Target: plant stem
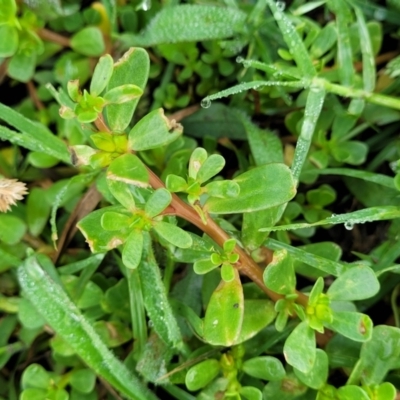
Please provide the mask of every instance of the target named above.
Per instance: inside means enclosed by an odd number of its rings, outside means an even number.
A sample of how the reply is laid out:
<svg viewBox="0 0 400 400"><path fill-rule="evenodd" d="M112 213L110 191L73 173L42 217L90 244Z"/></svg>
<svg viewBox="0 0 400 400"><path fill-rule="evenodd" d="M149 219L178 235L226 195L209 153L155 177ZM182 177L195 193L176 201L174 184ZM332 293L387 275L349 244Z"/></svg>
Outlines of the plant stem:
<svg viewBox="0 0 400 400"><path fill-rule="evenodd" d="M44 40L53 42L58 44L64 47L70 47L70 39L66 37L54 32L44 28L40 29L37 33L38 34L40 38Z"/></svg>

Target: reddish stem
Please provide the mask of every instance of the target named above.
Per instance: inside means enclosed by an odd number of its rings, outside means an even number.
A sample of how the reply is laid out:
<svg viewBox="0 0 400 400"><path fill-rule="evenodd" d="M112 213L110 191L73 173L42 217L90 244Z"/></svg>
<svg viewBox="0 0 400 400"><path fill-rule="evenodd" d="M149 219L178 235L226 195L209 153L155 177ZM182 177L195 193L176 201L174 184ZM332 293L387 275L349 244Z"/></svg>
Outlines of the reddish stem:
<svg viewBox="0 0 400 400"><path fill-rule="evenodd" d="M37 33L41 39L59 44L64 47L70 47L70 39L57 33L56 33L45 28L43 28L39 30L38 29Z"/></svg>

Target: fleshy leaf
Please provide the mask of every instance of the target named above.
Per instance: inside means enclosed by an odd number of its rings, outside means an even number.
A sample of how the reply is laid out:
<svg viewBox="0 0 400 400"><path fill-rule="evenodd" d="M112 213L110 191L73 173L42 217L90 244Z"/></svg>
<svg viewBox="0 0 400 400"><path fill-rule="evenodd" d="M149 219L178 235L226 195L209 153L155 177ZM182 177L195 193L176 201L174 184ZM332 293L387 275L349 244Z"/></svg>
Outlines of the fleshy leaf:
<svg viewBox="0 0 400 400"><path fill-rule="evenodd" d="M219 373L221 369L220 364L216 359L208 359L197 364L189 369L186 375L185 380L186 387L191 391L196 391L203 388L216 378Z"/></svg>
<svg viewBox="0 0 400 400"><path fill-rule="evenodd" d="M306 374L310 372L314 365L316 357L316 347L315 334L312 328L309 327L307 322L303 321L293 330L286 340L284 347L284 355L287 362L295 368Z"/></svg>
<svg viewBox="0 0 400 400"><path fill-rule="evenodd" d="M161 188L155 191L150 197L146 203L145 208L145 212L148 217L152 218L158 215L171 203L172 197L170 193L167 189Z"/></svg>
<svg viewBox="0 0 400 400"><path fill-rule="evenodd" d="M119 206L113 206L100 209L90 213L79 222L77 226L84 236L92 252L97 253L106 252L124 243L129 233L127 230L108 231L103 229L101 222L103 215L108 212L116 212L123 211L123 208Z"/></svg>
<svg viewBox="0 0 400 400"><path fill-rule="evenodd" d="M239 185L240 189L239 196L231 199L227 198L221 199L214 197L209 198L205 204L205 210L211 213L226 214L248 212L260 210L272 207L287 202L294 197L296 191L295 184L290 169L283 164L270 164L254 168L240 175L233 180Z"/></svg>
<svg viewBox="0 0 400 400"><path fill-rule="evenodd" d="M274 357L270 356L260 356L248 360L243 363L243 371L247 374L256 378L271 381L280 380L284 378L286 374L285 370L280 360Z"/></svg>
<svg viewBox="0 0 400 400"><path fill-rule="evenodd" d="M123 104L140 97L143 93L143 90L139 87L135 85L129 84L125 84L111 89L104 94L104 99L108 104L112 103L113 104Z"/></svg>
<svg viewBox="0 0 400 400"><path fill-rule="evenodd" d="M130 216L123 214L111 211L107 211L109 212L105 212L102 216L101 221L102 228L108 231L115 231L128 228L130 224L132 219Z"/></svg>
<svg viewBox="0 0 400 400"><path fill-rule="evenodd" d="M213 345L231 346L236 343L239 337L243 321L244 311L244 304L243 291L238 272L235 268L235 279L229 282L222 281L213 293L208 304L204 320L204 340Z"/></svg>
<svg viewBox="0 0 400 400"><path fill-rule="evenodd" d="M167 145L178 138L182 134L183 130L182 126L174 121L170 121L164 114L162 108L151 112L141 119L132 129L129 133L129 146L132 150L139 151L148 150Z"/></svg>
<svg viewBox="0 0 400 400"><path fill-rule="evenodd" d="M317 390L321 388L326 382L328 377L328 357L326 353L320 349L316 349L316 357L314 365L311 371L307 373L304 373L294 368L294 372L298 379L309 387Z"/></svg>
<svg viewBox="0 0 400 400"><path fill-rule="evenodd" d="M107 87L107 91L122 85L129 84L135 85L144 90L147 82L149 71L149 57L147 52L145 49L137 48L130 48L114 65L114 70ZM112 131L118 132L122 132L127 128L131 121L134 112L138 103L139 99L134 99L126 103L114 105L108 105L105 110L106 119Z"/></svg>
<svg viewBox="0 0 400 400"><path fill-rule="evenodd" d="M372 321L368 315L356 312L345 311L335 312L333 310L333 322L329 324L327 322L326 326L331 329L355 341L363 342L368 341L371 337L372 333L373 325Z"/></svg>
<svg viewBox="0 0 400 400"><path fill-rule="evenodd" d="M141 260L143 249L143 235L141 231L134 229L129 235L125 243L122 253L122 258L124 265L128 268L133 269L137 268Z"/></svg>
<svg viewBox="0 0 400 400"><path fill-rule="evenodd" d="M159 222L154 223L153 227L156 232L165 240L174 245L181 248L189 248L192 244L192 239L190 235L185 231L177 226L167 222L161 221L157 221Z"/></svg>
<svg viewBox="0 0 400 400"><path fill-rule="evenodd" d="M283 250L276 250L274 253L273 260L269 264L265 270L263 276L265 285L270 289L280 294L290 294L294 292L296 285L296 278L292 259L286 250L282 249Z"/></svg>
<svg viewBox="0 0 400 400"><path fill-rule="evenodd" d="M349 269L339 276L331 285L327 293L332 300L353 301L366 299L371 297L378 293L380 286L379 282L374 272L371 268L364 265L358 265Z"/></svg>
<svg viewBox="0 0 400 400"><path fill-rule="evenodd" d="M212 154L203 163L198 171L196 180L197 179L201 184L207 181L211 178L216 175L222 170L225 165L225 159L220 155L216 154Z"/></svg>
<svg viewBox="0 0 400 400"><path fill-rule="evenodd" d="M96 96L100 95L103 91L107 85L110 79L113 72L113 65L114 65L112 57L108 53L100 58L94 70L90 86L90 91L91 95Z"/></svg>
<svg viewBox="0 0 400 400"><path fill-rule="evenodd" d="M128 185L131 185L141 187L148 187L149 177L146 168L137 156L132 154L124 154L113 161L110 165L107 171L107 181L109 189L113 195L122 205L131 210L135 208L133 197ZM115 181L118 184L114 184Z"/></svg>
<svg viewBox="0 0 400 400"><path fill-rule="evenodd" d="M78 53L82 54L86 56L93 57L100 56L104 52L105 48L104 40L101 32L99 28L92 26L90 27L86 27L81 30L74 35L71 39L71 45L72 49Z"/></svg>

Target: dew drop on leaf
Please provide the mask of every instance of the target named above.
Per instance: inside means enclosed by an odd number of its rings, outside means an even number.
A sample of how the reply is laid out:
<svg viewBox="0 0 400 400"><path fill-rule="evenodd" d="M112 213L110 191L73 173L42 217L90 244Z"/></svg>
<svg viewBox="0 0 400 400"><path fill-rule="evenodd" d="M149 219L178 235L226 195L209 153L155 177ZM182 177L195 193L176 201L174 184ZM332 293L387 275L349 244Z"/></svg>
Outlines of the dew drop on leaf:
<svg viewBox="0 0 400 400"><path fill-rule="evenodd" d="M278 1L277 0L276 5L278 9L278 10L283 11L285 9L286 5L284 1Z"/></svg>
<svg viewBox="0 0 400 400"><path fill-rule="evenodd" d="M352 230L354 226L354 223L350 221L347 221L344 225L347 230Z"/></svg>
<svg viewBox="0 0 400 400"><path fill-rule="evenodd" d="M211 105L211 100L207 99L209 98L204 98L201 102L201 107L206 109L207 107L208 109Z"/></svg>
<svg viewBox="0 0 400 400"><path fill-rule="evenodd" d="M245 59L241 56L239 56L236 58L236 62L238 63L242 63L244 60Z"/></svg>

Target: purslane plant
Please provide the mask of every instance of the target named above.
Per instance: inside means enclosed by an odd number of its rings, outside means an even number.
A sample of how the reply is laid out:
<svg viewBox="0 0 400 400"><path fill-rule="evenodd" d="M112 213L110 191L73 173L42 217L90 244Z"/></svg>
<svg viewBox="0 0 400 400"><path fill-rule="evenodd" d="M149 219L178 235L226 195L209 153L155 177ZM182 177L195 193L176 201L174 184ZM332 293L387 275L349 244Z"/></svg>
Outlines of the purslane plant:
<svg viewBox="0 0 400 400"><path fill-rule="evenodd" d="M348 85L354 79L346 53L346 11L355 15L363 38L368 37L362 12L344 2L328 2L328 6L337 16L339 59L345 67L337 84L321 78L292 22L278 3L267 1L296 64L281 68L256 61L243 61L246 67L260 68L275 79L251 82L205 99L205 107L210 100L249 88L274 85L307 90L301 94L305 99L305 111L299 120L300 132L290 168L280 160L267 161L255 148L256 139L263 140L257 129L239 112L237 118L252 131L254 165L242 169L230 179L219 179L225 164L225 158L202 147L186 146L181 125L158 108L132 124L132 117L145 90L149 72L149 54L142 48L131 48L116 62L108 55L102 56L96 66L88 90L81 91L77 80L68 81L65 90L47 86L58 102L62 119L83 127L83 140L68 147L43 125L30 121L6 106L0 105L0 117L10 126L19 130L21 135L6 126L0 126L1 137L74 166L80 171L53 198L53 239L56 231L55 214L76 184L82 188L89 185L100 193L94 206L103 198L102 208L79 215L78 227L95 256L56 269L47 256L30 253L17 272L25 300L20 306L20 319L32 329L41 329L45 323L57 336L52 345L64 357L78 355L84 364L74 359L71 371L57 377L34 363L24 373L22 398L67 398L66 385L80 392L93 393L94 372L127 398L137 399L156 398L134 374L135 369L147 380L160 384L176 398L193 398L176 384L185 384L189 391L201 391L199 396L254 399L279 397L329 399L395 399L395 384L384 381L387 372L398 367L400 329L387 326L373 326L371 318L358 310L354 302L372 299L380 290L379 275L384 273L383 267L374 268L373 259L344 264L332 246L322 244L322 255L316 249L295 247L288 241L268 237L270 232L305 230L322 225L344 224L347 229L365 222L399 218L399 207L392 205L373 206L347 214L331 215L321 210L334 196L327 186L307 192L307 200L318 211L294 201L299 182L307 182L308 151L315 143L323 149L313 157L315 175L322 174L325 159L332 156L336 162L358 163L365 148L353 142L347 154L340 144L343 138L350 139L351 120L345 135L341 138L335 121L331 142L313 139L328 93L353 97L347 113L359 116L367 101L396 108L399 104L395 98L374 93L370 72L372 52L367 39L363 55L369 66L363 80L363 89L352 90ZM152 156L165 152L173 155L189 149L190 155L161 179L151 167ZM124 277L115 285L93 274L107 253L112 251L114 263L121 271ZM174 262L193 264L193 270L169 292L171 270ZM346 369L349 381L337 389L328 383L330 365ZM129 342L133 336L133 349L124 366L107 348ZM395 185L390 177L365 172L362 178L395 190ZM298 288L297 275L307 270L316 279L312 287ZM334 360L341 346L350 348L355 359ZM193 288L203 282L202 299L193 299L183 286ZM23 225L19 232L0 238L11 245L25 234ZM358 176L345 168L335 168L324 173ZM160 247L168 256L162 276L160 269ZM331 330L336 333L325 348L324 341ZM238 214L242 222L241 232L233 222ZM131 321L131 331L121 326L121 321ZM282 351L286 364L272 355ZM292 222L301 212L307 221ZM175 369L171 363L174 355L180 360ZM328 288L322 277L332 275ZM78 278L72 274L82 271ZM111 316L99 321L107 313Z"/></svg>

